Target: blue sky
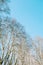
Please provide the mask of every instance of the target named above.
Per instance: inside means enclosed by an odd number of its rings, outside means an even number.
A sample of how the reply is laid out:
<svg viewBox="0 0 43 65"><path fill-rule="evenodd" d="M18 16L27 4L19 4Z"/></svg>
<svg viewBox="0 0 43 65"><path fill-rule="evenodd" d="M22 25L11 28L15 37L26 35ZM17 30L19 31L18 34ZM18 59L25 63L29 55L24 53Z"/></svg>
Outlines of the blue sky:
<svg viewBox="0 0 43 65"><path fill-rule="evenodd" d="M12 0L10 4L11 10L11 16L14 18L24 26L26 31L30 36L34 38L34 37L39 36L43 37L43 0Z"/></svg>

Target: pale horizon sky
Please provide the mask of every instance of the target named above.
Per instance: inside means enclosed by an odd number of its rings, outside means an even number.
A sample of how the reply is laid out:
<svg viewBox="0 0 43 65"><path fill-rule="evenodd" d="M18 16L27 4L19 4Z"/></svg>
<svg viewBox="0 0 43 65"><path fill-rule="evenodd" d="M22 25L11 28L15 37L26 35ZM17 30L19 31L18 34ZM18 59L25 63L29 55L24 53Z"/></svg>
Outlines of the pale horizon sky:
<svg viewBox="0 0 43 65"><path fill-rule="evenodd" d="M17 20L17 21L23 25L27 33L28 34L33 38L37 36L43 37L43 0L11 0L10 6L11 8L11 16Z"/></svg>

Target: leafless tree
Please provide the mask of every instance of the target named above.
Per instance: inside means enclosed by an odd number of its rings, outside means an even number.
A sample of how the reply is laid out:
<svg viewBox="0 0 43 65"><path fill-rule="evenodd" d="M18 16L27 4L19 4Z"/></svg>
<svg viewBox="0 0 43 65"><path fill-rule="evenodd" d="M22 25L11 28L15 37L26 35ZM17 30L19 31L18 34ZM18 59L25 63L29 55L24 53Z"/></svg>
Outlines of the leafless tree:
<svg viewBox="0 0 43 65"><path fill-rule="evenodd" d="M35 41L34 39L33 46L33 48L35 52L33 56L36 61L37 61L37 65L43 65L43 39L41 37L37 37Z"/></svg>
<svg viewBox="0 0 43 65"><path fill-rule="evenodd" d="M1 63L4 65L29 65L26 63L29 63L25 61L29 61L25 59L27 58L25 57L29 56L29 49L30 49L28 44L27 35L24 30L22 26L14 20L10 22L6 24L6 21L3 22L5 23L1 25L2 27L2 31L0 40L1 50L1 56L0 54L1 58ZM29 58L30 57L28 57L28 58Z"/></svg>

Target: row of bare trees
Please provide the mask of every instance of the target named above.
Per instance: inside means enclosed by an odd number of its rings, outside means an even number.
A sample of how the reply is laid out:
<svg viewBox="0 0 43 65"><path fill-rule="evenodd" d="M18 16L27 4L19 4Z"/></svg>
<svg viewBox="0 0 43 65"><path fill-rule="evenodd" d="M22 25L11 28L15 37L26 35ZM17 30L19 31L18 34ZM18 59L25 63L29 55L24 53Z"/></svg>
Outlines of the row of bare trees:
<svg viewBox="0 0 43 65"><path fill-rule="evenodd" d="M23 29L23 28L20 24L13 20L13 21L8 24L7 22L7 25L5 21L3 26L3 24L2 23L3 28L2 26L2 32L4 33L1 33L0 42L0 53L1 51L0 56L0 64L3 65L43 65L43 39L39 37L34 40L33 41L30 37L28 38L27 39L27 35ZM18 24L19 24L19 25L18 26ZM31 40L31 41L30 42L30 40Z"/></svg>
<svg viewBox="0 0 43 65"><path fill-rule="evenodd" d="M0 65L43 65L43 39L39 38L35 39L37 40L33 40L29 37L31 36L28 36L24 30L24 28L25 27L21 26L21 24L20 24L14 20L11 19L8 14L10 13L9 9L10 10L8 6L8 2L11 0L0 0ZM3 13L4 13L4 14L3 15Z"/></svg>

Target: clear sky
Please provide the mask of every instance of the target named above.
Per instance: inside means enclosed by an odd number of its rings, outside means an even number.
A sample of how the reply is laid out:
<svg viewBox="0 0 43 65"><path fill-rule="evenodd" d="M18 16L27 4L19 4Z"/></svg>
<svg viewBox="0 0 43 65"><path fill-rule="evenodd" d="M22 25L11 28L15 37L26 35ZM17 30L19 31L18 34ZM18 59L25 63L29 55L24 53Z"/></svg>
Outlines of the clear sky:
<svg viewBox="0 0 43 65"><path fill-rule="evenodd" d="M24 26L27 33L32 37L40 36L43 37L43 0L12 0L10 4L11 10L11 14L13 18L14 18Z"/></svg>

